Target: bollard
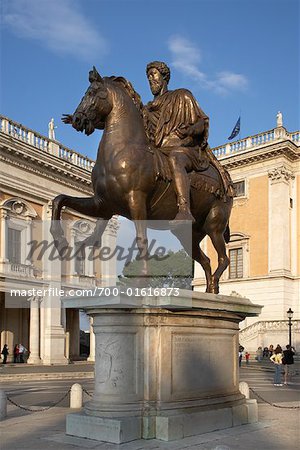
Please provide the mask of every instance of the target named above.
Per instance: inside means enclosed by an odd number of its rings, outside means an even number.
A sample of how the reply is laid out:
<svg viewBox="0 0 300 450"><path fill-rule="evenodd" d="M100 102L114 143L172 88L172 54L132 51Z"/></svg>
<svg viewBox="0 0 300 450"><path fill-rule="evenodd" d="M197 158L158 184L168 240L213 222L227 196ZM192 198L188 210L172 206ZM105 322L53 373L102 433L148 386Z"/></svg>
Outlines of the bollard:
<svg viewBox="0 0 300 450"><path fill-rule="evenodd" d="M239 385L239 389L242 394L247 398L245 399L249 399L250 397L249 387L247 383L245 382L240 382Z"/></svg>
<svg viewBox="0 0 300 450"><path fill-rule="evenodd" d="M5 392L2 390L0 390L0 421L7 417L7 398Z"/></svg>
<svg viewBox="0 0 300 450"><path fill-rule="evenodd" d="M73 409L78 409L82 407L82 403L83 395L82 386L78 383L76 383L72 385L70 395L70 408Z"/></svg>

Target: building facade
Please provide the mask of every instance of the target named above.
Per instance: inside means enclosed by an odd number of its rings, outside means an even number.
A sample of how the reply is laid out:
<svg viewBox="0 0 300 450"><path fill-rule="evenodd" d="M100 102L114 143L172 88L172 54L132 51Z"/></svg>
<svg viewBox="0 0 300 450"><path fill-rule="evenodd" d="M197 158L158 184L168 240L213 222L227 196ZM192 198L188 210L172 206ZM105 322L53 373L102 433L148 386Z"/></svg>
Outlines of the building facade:
<svg viewBox="0 0 300 450"><path fill-rule="evenodd" d="M93 161L65 147L55 140L47 138L7 118L0 116L0 158L1 162L0 179L0 318L1 346L8 344L12 361L14 345L21 343L31 352L27 363L38 364L64 364L80 356L79 310L61 308L60 288L65 294L99 286L114 285L116 278L116 261L91 260L86 256L78 255L65 261L54 260L50 264L52 247L45 247L44 257L40 257L39 252L29 253L28 242L47 243L51 242L49 231L51 215L51 203L54 197L61 193L82 197L91 195L91 173ZM262 313L258 318L248 318L241 324L240 341L252 353L257 347L288 343L289 328L286 312L290 307L293 311L292 328L292 343L300 349L300 132L289 133L285 128L279 115L275 129L212 149L215 154L230 173L235 185L236 191L230 223L231 237L228 248L231 264L222 277L220 284L220 293L248 297L253 302L264 306ZM64 223L67 223L67 239L75 250L82 240L91 234L96 223L89 218L65 209L63 213ZM118 227L117 218L112 218L104 234L102 244L109 247L114 245ZM195 268L194 289L204 291L205 283L202 268L196 264ZM217 267L216 255L208 238L202 242L203 249L210 257L213 267ZM20 295L20 290L44 289L45 295ZM91 327L89 360L94 361L94 337Z"/></svg>
<svg viewBox="0 0 300 450"><path fill-rule="evenodd" d="M289 341L289 328L287 314L289 307L294 312L292 320L292 342L300 351L300 135L299 131L290 133L283 127L281 112L277 117L277 125L274 129L234 142L213 149L215 154L231 175L235 186L235 195L230 222L231 237L228 246L230 265L223 275L220 284L220 293L227 295L231 294L248 298L254 303L263 305L262 314L257 318L248 318L241 323L240 342L247 350L254 351L260 346L264 347L279 344L285 346ZM213 267L216 267L217 259L210 241L207 237L203 243L203 249L210 257ZM196 264L194 285L196 290L204 288L203 270Z"/></svg>
<svg viewBox="0 0 300 450"><path fill-rule="evenodd" d="M0 313L1 349L5 343L9 346L10 353L8 361L13 361L13 350L16 344L20 343L31 351L27 363L38 364L65 364L80 357L80 331L78 310L62 308L59 291L63 291L65 295L79 293L81 289L93 289L97 286L107 285L115 282L115 263L113 259L104 265L99 259L91 260L87 253L74 252L74 256L62 261L50 257L54 250L53 240L49 232L51 216L51 206L53 198L60 193L83 197L92 195L91 182L91 173L93 161L63 146L59 142L45 137L7 118L0 116L0 158L1 162L0 177L0 233L1 237L0 256ZM63 223L67 225L67 238L72 249L76 249L80 242L92 233L96 222L80 214L63 209ZM112 243L115 239L118 225L114 217L106 228L102 241L105 246ZM94 337L91 328L90 349L90 360L94 361ZM32 245L36 247L36 251L32 252Z"/></svg>

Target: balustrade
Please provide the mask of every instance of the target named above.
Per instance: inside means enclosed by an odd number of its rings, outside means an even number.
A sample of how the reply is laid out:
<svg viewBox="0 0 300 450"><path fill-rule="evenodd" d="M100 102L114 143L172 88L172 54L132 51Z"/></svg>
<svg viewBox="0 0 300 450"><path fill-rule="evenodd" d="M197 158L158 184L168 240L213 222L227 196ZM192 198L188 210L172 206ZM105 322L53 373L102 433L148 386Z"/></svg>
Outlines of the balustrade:
<svg viewBox="0 0 300 450"><path fill-rule="evenodd" d="M91 171L94 165L94 161L89 158L78 153L60 144L59 142L51 140L30 129L25 128L24 126L5 117L0 115L0 129L3 133L8 134L14 138L27 143L42 151L45 151L69 163L88 171ZM236 141L221 145L212 149L213 153L217 158L221 158L225 156L229 156L236 153L257 148L265 144L282 139L291 139L296 145L300 146L300 131L288 133L283 127L280 127L267 131Z"/></svg>
<svg viewBox="0 0 300 450"><path fill-rule="evenodd" d="M57 156L61 159L66 161L87 171L91 171L94 165L94 161L62 145L56 141L54 141L32 130L27 128L20 124L0 115L0 131L16 139L26 143L44 152Z"/></svg>
<svg viewBox="0 0 300 450"><path fill-rule="evenodd" d="M253 324L245 328L240 331L240 335L243 340L247 339L246 340L256 336L260 333L263 333L269 331L288 331L288 320L272 320L270 321L260 321ZM298 320L292 320L292 324L294 331L300 331L299 325L300 321Z"/></svg>
<svg viewBox="0 0 300 450"><path fill-rule="evenodd" d="M23 277L30 278L36 278L38 275L37 271L32 265L28 265L17 263L6 262L2 262L1 264L0 271L6 275L10 275Z"/></svg>
<svg viewBox="0 0 300 450"><path fill-rule="evenodd" d="M218 158L225 156L229 156L235 153L240 152L246 150L251 150L259 147L262 145L275 141L279 139L289 139L293 141L296 145L300 146L300 131L289 133L283 128L278 128L271 130L236 141L219 146L212 149L214 155Z"/></svg>

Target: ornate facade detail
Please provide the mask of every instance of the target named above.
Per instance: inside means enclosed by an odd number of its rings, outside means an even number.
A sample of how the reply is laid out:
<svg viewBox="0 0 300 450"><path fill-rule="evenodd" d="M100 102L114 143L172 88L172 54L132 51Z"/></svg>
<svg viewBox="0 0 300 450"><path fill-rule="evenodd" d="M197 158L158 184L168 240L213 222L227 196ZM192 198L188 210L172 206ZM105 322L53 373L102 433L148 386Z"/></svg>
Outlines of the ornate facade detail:
<svg viewBox="0 0 300 450"><path fill-rule="evenodd" d="M76 233L84 235L89 235L93 233L95 226L96 225L86 220L79 220L78 222L77 220L73 226L73 229Z"/></svg>
<svg viewBox="0 0 300 450"><path fill-rule="evenodd" d="M12 216L25 218L27 217L32 218L36 218L37 214L33 208L26 202L19 198L12 198L10 199L5 201L0 207L0 209L5 209L7 214L11 215Z"/></svg>
<svg viewBox="0 0 300 450"><path fill-rule="evenodd" d="M295 176L292 171L288 170L285 166L281 166L271 170L268 172L268 176L271 180L272 181L281 181L281 180L289 182L288 181L295 178Z"/></svg>

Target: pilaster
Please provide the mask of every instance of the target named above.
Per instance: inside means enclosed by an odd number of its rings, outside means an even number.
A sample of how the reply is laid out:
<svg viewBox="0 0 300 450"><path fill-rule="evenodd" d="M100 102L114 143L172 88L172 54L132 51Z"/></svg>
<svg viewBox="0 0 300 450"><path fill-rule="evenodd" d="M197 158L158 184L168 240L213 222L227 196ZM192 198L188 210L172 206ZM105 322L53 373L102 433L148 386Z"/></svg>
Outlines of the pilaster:
<svg viewBox="0 0 300 450"><path fill-rule="evenodd" d="M269 274L291 274L291 241L290 218L290 183L294 176L292 172L286 167L282 165L273 169L268 172L269 180Z"/></svg>
<svg viewBox="0 0 300 450"><path fill-rule="evenodd" d="M101 276L102 286L112 286L116 284L117 271L116 264L116 256L113 257L105 261L101 261ZM117 231L119 227L118 220L115 216L108 223L104 232L102 236L102 247L106 247L111 249L111 254L113 249L116 247Z"/></svg>

